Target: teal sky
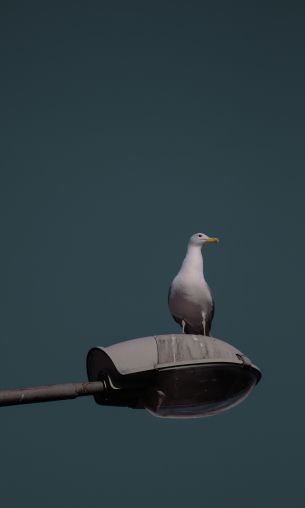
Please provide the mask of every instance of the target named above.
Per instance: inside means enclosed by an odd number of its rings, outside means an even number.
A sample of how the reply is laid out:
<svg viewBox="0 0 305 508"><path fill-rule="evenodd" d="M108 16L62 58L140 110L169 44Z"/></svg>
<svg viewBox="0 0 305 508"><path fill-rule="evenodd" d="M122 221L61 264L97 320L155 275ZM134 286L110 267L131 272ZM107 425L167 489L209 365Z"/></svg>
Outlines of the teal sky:
<svg viewBox="0 0 305 508"><path fill-rule="evenodd" d="M154 418L143 411L100 407L89 399L1 409L0 473L1 504L7 508L124 506L225 507L244 508L301 506L303 502L304 435L304 288L304 138L305 130L304 5L300 2L225 2L183 1L143 2L104 1L21 2L3 0L0 7L0 119L1 139L0 162L0 345L0 384L2 388L86 380L85 355L93 345L108 345L121 340L179 330L167 310L167 289L183 258L189 236L198 231L222 238L220 245L208 247L205 258L207 277L217 302L213 333L243 351L264 373L260 384L245 403L222 415L203 420L170 421Z"/></svg>

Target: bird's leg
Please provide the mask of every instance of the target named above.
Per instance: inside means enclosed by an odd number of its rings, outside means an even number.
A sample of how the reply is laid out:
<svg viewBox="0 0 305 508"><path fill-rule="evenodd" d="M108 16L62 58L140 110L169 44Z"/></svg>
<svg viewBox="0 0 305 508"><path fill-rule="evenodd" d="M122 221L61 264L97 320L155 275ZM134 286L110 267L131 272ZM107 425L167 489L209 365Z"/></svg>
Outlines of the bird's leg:
<svg viewBox="0 0 305 508"><path fill-rule="evenodd" d="M202 312L202 319L203 333L204 337L206 334L206 317L204 312Z"/></svg>
<svg viewBox="0 0 305 508"><path fill-rule="evenodd" d="M185 334L185 329L186 323L182 318L182 333Z"/></svg>

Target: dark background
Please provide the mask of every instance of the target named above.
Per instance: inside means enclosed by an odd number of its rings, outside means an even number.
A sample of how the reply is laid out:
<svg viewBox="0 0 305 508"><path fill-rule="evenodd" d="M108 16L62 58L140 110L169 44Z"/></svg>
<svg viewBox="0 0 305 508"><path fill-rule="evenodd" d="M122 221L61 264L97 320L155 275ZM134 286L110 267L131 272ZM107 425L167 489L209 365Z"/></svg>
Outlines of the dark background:
<svg viewBox="0 0 305 508"><path fill-rule="evenodd" d="M0 387L26 386L86 379L85 355L93 345L108 345L121 340L179 330L167 310L167 289L183 258L189 236L198 231L221 237L221 243L206 250L207 277L217 299L213 335L228 340L246 354L263 370L263 381L242 405L219 416L203 420L177 421L157 419L142 411L96 406L91 398L33 406L1 408L0 499L2 507L171 506L297 507L303 505L304 339L304 115L305 111L304 34L304 5L300 2L155 1L23 2L1 1L1 143L0 216L1 222L0 307Z"/></svg>

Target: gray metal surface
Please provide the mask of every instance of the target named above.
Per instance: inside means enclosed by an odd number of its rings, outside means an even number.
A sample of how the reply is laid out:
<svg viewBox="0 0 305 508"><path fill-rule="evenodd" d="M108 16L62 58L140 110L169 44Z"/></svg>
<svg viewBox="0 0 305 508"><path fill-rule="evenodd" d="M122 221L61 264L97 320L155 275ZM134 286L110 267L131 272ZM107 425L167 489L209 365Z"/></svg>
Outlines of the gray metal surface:
<svg viewBox="0 0 305 508"><path fill-rule="evenodd" d="M25 404L44 402L77 398L77 397L93 395L104 391L104 384L101 382L87 382L85 383L71 383L50 385L9 390L0 390L0 406L18 405Z"/></svg>
<svg viewBox="0 0 305 508"><path fill-rule="evenodd" d="M156 367L158 360L158 354L156 341L154 336L150 336L148 337L134 339L118 343L105 348L99 348L102 350L109 356L116 367L121 374L150 370Z"/></svg>
<svg viewBox="0 0 305 508"><path fill-rule="evenodd" d="M154 337L157 343L158 355L158 367L167 366L174 364L176 365L190 363L194 363L222 362L226 362L242 364L246 362L251 363L240 351L228 343L213 337L199 335L181 334L172 334L170 335L162 335Z"/></svg>
<svg viewBox="0 0 305 508"><path fill-rule="evenodd" d="M121 375L147 371L159 368L176 365L217 362L226 362L252 365L251 361L237 349L228 343L213 337L209 337L200 335L178 334L168 334L145 337L122 342L106 348L101 347L95 348L101 352L96 367L93 367L94 359L94 354L91 356L89 361L93 369L97 371L103 367L109 367L109 361Z"/></svg>

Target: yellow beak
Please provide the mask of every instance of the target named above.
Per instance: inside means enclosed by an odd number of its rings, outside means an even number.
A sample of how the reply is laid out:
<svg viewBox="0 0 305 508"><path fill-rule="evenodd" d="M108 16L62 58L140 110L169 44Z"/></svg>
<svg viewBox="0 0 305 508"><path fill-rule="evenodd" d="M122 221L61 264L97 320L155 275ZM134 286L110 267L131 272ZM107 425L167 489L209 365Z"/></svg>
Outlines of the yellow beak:
<svg viewBox="0 0 305 508"><path fill-rule="evenodd" d="M208 243L219 243L219 238L215 237L210 237L206 240L207 242Z"/></svg>

